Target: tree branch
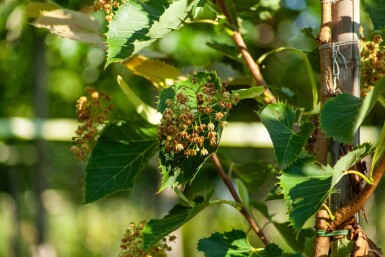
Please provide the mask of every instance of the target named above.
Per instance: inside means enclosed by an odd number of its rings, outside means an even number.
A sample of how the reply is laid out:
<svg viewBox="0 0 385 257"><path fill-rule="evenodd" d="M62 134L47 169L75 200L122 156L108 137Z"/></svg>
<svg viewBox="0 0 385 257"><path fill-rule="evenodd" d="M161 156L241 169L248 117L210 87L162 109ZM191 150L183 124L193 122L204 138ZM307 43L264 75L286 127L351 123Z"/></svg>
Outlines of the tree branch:
<svg viewBox="0 0 385 257"><path fill-rule="evenodd" d="M354 197L352 201L344 205L340 208L334 213L335 219L330 225L330 229L334 229L336 228L362 209L364 205L369 198L373 193L383 176L385 171L385 155L383 155L379 161L378 164L373 173L373 178L374 182L373 185L366 184L362 191Z"/></svg>
<svg viewBox="0 0 385 257"><path fill-rule="evenodd" d="M236 28L233 35L233 39L240 51L245 61L248 68L257 84L257 85L262 86L266 89L264 93L267 98L266 103L273 103L277 102L275 97L268 88L264 80L262 75L258 64L254 60L249 52L241 34ZM216 2L219 7L221 11L228 21L232 27L237 28L237 21L231 16L229 11L224 0L217 0Z"/></svg>
<svg viewBox="0 0 385 257"><path fill-rule="evenodd" d="M252 216L245 207L240 197L236 191L230 179L226 174L215 152L211 156L212 161L218 174L228 189L235 201L241 205L242 207L240 211L241 213L250 225L251 228L261 240L264 244L266 247L270 243L263 231L258 225Z"/></svg>
<svg viewBox="0 0 385 257"><path fill-rule="evenodd" d="M333 86L332 71L332 67L331 48L320 49L320 61L321 77L320 96L321 104L325 103L329 94L329 88ZM332 12L332 8L330 3L324 1L321 5L322 12L321 13L321 27L320 32L317 38L319 39L320 45L329 44L331 40ZM320 163L326 165L329 140L320 128L317 130L316 141L314 148L314 153ZM313 257L323 257L328 256L330 245L330 237L316 237L313 252ZM318 230L327 230L329 223L328 214L325 210L321 209L316 216L315 228Z"/></svg>

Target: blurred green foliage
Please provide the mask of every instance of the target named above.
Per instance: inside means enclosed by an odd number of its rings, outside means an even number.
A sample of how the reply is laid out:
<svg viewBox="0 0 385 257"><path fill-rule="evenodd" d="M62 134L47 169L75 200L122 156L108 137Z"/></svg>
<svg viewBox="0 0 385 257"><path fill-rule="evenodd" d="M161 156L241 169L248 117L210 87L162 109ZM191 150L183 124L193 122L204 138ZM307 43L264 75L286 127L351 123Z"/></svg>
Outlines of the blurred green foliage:
<svg viewBox="0 0 385 257"><path fill-rule="evenodd" d="M14 138L0 138L0 239L0 256L38 256L36 246L52 256L117 256L119 249L119 240L130 222L152 217L160 217L176 201L166 193L156 195L159 178L155 159L141 176L132 194L124 192L99 202L82 206L83 196L82 184L84 177L83 164L72 159L69 142L25 141ZM146 103L156 106L155 89L148 81L134 75L121 65L115 64L104 69L105 51L73 41L56 37L43 30L33 28L26 16L27 2L22 0L3 0L0 5L0 118L16 117L37 118L75 118L75 103L89 85L101 90L108 90L116 107L116 119L136 115L133 107L129 104L117 85L116 76L120 75ZM310 26L316 33L319 29L320 10L319 2L307 0L274 1L275 12L261 11L258 20L244 21L242 30L247 44L253 56L257 57L277 47L288 46L311 52L316 48L316 42L302 34L300 30ZM218 42L233 45L232 41L223 33L206 24L193 24L160 40L150 50L165 54L165 61L178 67L185 73L201 69L215 69L223 79L245 73L242 64L220 54L205 44L214 38ZM269 57L262 64L264 77L278 96L289 98L288 102L311 106L311 91L302 61L295 55L288 53L280 53ZM185 257L198 256L195 245L199 238L206 237L214 230L227 231L234 227L247 228L238 213L223 206L210 208L201 214L201 218L190 221L177 236ZM385 243L381 241L381 235L385 233L385 217L381 212L385 207L385 203L380 200L385 188L385 183L381 182L374 198L367 203L366 212L370 219L370 225L363 225L371 238L384 248ZM272 161L272 149L248 149L227 148L219 150L222 156L233 161L244 162L257 159ZM258 108L254 101L244 101L233 112L230 121L257 121L258 117L254 111ZM205 186L216 177L212 167L208 164L190 187L191 191L204 190ZM57 0L58 4L66 8L88 12L93 1ZM383 112L378 105L367 121L370 125L382 125L385 117ZM270 204L269 211L276 214L277 219L285 217L283 201L277 200ZM372 26L363 12L363 26L369 39ZM313 68L317 72L318 61L317 54L310 54ZM275 229L266 220L266 228L274 239ZM102 14L96 12L93 16L105 25ZM201 17L210 17L211 11L206 7ZM217 194L225 194L222 185L218 185ZM168 199L161 207L159 198ZM257 219L264 219L260 213L255 213ZM230 85L235 88L241 85Z"/></svg>

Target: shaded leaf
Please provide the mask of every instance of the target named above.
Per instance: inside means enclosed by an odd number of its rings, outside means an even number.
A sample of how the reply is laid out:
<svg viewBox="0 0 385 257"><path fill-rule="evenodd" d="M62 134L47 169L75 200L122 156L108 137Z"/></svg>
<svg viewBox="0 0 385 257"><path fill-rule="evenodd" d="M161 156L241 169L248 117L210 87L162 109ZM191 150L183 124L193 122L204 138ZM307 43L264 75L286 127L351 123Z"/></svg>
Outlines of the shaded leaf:
<svg viewBox="0 0 385 257"><path fill-rule="evenodd" d="M110 124L105 127L93 151L86 169L87 174L85 181L85 203L89 203L121 190L128 190L132 189L136 178L148 161L154 154L157 149L159 142L156 133L156 127L141 121L126 121L119 124Z"/></svg>
<svg viewBox="0 0 385 257"><path fill-rule="evenodd" d="M249 243L245 233L240 230L234 230L221 234L216 232L208 238L204 238L199 240L197 250L204 252L206 257L242 257L250 256L255 250Z"/></svg>
<svg viewBox="0 0 385 257"><path fill-rule="evenodd" d="M321 127L325 132L328 136L332 137L336 140L346 143L352 140L353 136L355 132L356 123L359 111L362 104L363 100L350 94L340 94L335 97L327 102L323 107L321 111L320 117Z"/></svg>
<svg viewBox="0 0 385 257"><path fill-rule="evenodd" d="M337 184L341 177L344 171L346 171L366 156L374 152L374 150L373 146L369 143L364 143L364 144L357 146L356 149L355 149L339 159L336 163L333 168L333 177L331 187L332 188Z"/></svg>
<svg viewBox="0 0 385 257"><path fill-rule="evenodd" d="M273 222L274 226L276 227L280 234L285 240L290 247L297 253L301 253L305 251L306 247L310 242L310 241L314 240L316 234L314 230L314 229L309 228L301 230L298 235L291 225L290 222L280 223L276 222ZM309 253L310 257L311 253Z"/></svg>
<svg viewBox="0 0 385 257"><path fill-rule="evenodd" d="M252 254L251 257L278 257L285 256L283 253L282 249L277 245L273 243L270 243L270 244L263 249L264 250L260 250Z"/></svg>
<svg viewBox="0 0 385 257"><path fill-rule="evenodd" d="M230 45L217 42L214 40L214 41L205 43L208 45L208 46L216 50L222 54L238 62L242 63L241 54L238 49L235 45Z"/></svg>
<svg viewBox="0 0 385 257"><path fill-rule="evenodd" d="M245 183L249 191L253 196L252 198L256 200L258 199L262 199L268 194L276 179L276 172L272 165L267 164L255 161L255 162L246 163L242 164L234 164L232 167L233 172Z"/></svg>
<svg viewBox="0 0 385 257"><path fill-rule="evenodd" d="M279 8L279 4L278 1L266 1L244 0L234 0L235 6L238 12L240 17L243 18L254 20L265 20L271 18L274 12Z"/></svg>
<svg viewBox="0 0 385 257"><path fill-rule="evenodd" d="M385 26L385 0L364 0L366 6L366 10L368 13L372 21L374 27L374 31L380 29Z"/></svg>
<svg viewBox="0 0 385 257"><path fill-rule="evenodd" d="M316 36L314 36L314 31L312 27L309 27L301 29L301 32L307 37L315 41L316 41Z"/></svg>
<svg viewBox="0 0 385 257"><path fill-rule="evenodd" d="M252 201L251 204L251 206L258 210L266 219L271 220L273 216L274 215L270 215L268 211L268 208L265 202Z"/></svg>
<svg viewBox="0 0 385 257"><path fill-rule="evenodd" d="M379 140L376 146L375 152L373 156L371 168L371 171L373 171L376 165L378 160L382 157L385 151L385 123L381 131L379 138Z"/></svg>
<svg viewBox="0 0 385 257"><path fill-rule="evenodd" d="M195 19L197 16L202 10L206 4L207 2L207 0L197 0L195 5L193 7L192 11L192 15Z"/></svg>
<svg viewBox="0 0 385 257"><path fill-rule="evenodd" d="M351 241L345 237L343 237L336 240L333 240L331 249L331 253L330 257L350 257L354 248L354 241Z"/></svg>
<svg viewBox="0 0 385 257"><path fill-rule="evenodd" d="M244 232L240 230L233 230L229 232L224 232L223 234L216 232L209 237L199 240L198 244L197 249L205 254L205 257L278 257L282 256L283 252L275 243L271 243L263 249L257 249L252 247L249 242Z"/></svg>
<svg viewBox="0 0 385 257"><path fill-rule="evenodd" d="M233 89L232 94L237 94L239 95L239 99L241 100L250 98L254 98L263 94L265 90L264 87L260 86L256 87L252 87L247 89L234 90Z"/></svg>
<svg viewBox="0 0 385 257"><path fill-rule="evenodd" d="M113 62L119 62L125 60L135 54L140 50L150 45L157 40L165 36L174 30L179 29L188 18L192 7L194 3L189 5L190 0L182 0L174 1L170 4L165 0L150 0L143 3L139 3L132 1L128 1L119 8L113 19L109 24L109 29L107 33L108 53L106 66Z"/></svg>
<svg viewBox="0 0 385 257"><path fill-rule="evenodd" d="M250 205L250 199L249 192L246 185L245 185L241 179L236 178L235 181L235 185L236 183L238 193L241 199L244 206L246 206L247 209L249 209Z"/></svg>
<svg viewBox="0 0 385 257"><path fill-rule="evenodd" d="M333 171L330 167L320 166L312 156L299 159L291 166L283 171L281 176L279 178L283 194L288 206L289 219L295 230L299 231L308 219L317 212L330 193L330 188L332 180Z"/></svg>
<svg viewBox="0 0 385 257"><path fill-rule="evenodd" d="M161 115L156 109L148 105L142 101L126 83L122 78L121 76L117 76L117 81L120 87L126 96L127 98L134 107L136 111L143 119L152 124L157 125L160 123Z"/></svg>
<svg viewBox="0 0 385 257"><path fill-rule="evenodd" d="M83 13L65 9L57 9L55 10L42 12L38 19L32 24L38 28L43 28L47 29L52 33L62 37L71 39L90 44L103 49L106 49L105 39L99 32L100 24L95 20L91 17Z"/></svg>
<svg viewBox="0 0 385 257"><path fill-rule="evenodd" d="M164 87L167 85L167 80L174 79L179 75L178 69L159 60L148 59L147 57L140 55L135 55L127 60L123 63L127 68L135 74L139 76L143 77L152 82L155 86L159 86Z"/></svg>
<svg viewBox="0 0 385 257"><path fill-rule="evenodd" d="M326 102L321 111L320 116L320 125L327 135L343 143L347 143L353 140L353 136L375 104L378 98L385 90L385 77L383 77L376 83L375 88L368 93L364 100L349 94L339 94L334 98Z"/></svg>
<svg viewBox="0 0 385 257"><path fill-rule="evenodd" d="M282 103L278 103L274 104L270 104L263 108L258 114L262 122L268 131L273 143L276 156L280 169L284 169L293 163L297 158L301 152L308 138L312 132L314 125L310 122L303 124L300 131L296 132L294 129L296 114L294 110Z"/></svg>
<svg viewBox="0 0 385 257"><path fill-rule="evenodd" d="M211 190L203 197L197 197L194 199L195 204L191 206L187 206L179 204L175 205L170 211L168 215L161 219L151 219L146 225L143 231L143 238L144 250L148 250L155 244L166 236L180 227L187 222L196 215L209 205L209 201L215 191Z"/></svg>

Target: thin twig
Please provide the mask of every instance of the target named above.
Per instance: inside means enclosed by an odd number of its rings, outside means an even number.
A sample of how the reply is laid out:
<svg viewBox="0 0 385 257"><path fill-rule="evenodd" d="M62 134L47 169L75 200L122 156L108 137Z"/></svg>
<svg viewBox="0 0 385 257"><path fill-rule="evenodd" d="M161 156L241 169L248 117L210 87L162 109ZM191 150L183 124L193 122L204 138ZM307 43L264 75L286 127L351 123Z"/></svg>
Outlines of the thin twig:
<svg viewBox="0 0 385 257"><path fill-rule="evenodd" d="M251 228L261 240L264 244L266 247L270 243L265 235L263 231L258 225L252 216L248 211L242 202L241 198L240 197L234 187L230 179L226 174L215 152L211 156L213 163L218 174L223 181L226 186L234 199L234 200L242 206L240 210L241 213L250 225Z"/></svg>
<svg viewBox="0 0 385 257"><path fill-rule="evenodd" d="M245 61L247 66L256 82L258 86L263 86L265 89L264 95L268 98L265 102L268 103L273 103L277 102L275 97L268 88L264 80L262 75L258 64L254 60L249 52L241 34L236 28L233 34L233 39L240 51ZM237 28L237 21L231 16L229 11L224 0L218 0L216 1L221 11L228 21L232 27Z"/></svg>

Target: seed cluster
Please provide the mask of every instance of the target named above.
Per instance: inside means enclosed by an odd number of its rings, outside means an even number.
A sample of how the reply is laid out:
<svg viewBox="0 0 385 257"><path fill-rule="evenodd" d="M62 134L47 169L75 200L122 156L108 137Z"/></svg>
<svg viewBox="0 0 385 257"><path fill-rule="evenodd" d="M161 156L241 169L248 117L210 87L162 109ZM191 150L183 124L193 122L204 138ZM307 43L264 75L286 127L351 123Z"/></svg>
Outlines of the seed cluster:
<svg viewBox="0 0 385 257"><path fill-rule="evenodd" d="M379 80L384 76L385 72L385 49L380 45L383 40L380 35L375 35L373 41L369 41L363 40L361 43L361 96L366 96L367 93L376 83Z"/></svg>
<svg viewBox="0 0 385 257"><path fill-rule="evenodd" d="M227 123L225 119L229 109L232 109L233 105L239 101L239 95L236 94L232 95L225 89L226 83L222 83L222 87L216 87L215 83L211 82L211 77L207 77L208 82L196 87L180 86L174 89L175 93L174 99L167 99L165 102L168 107L164 110L162 119L158 131L161 141L161 150L168 160L172 159L176 153L183 153L185 157L200 155L204 156L209 154L209 150L204 146L209 146L214 149L218 146L217 126L225 127ZM191 81L193 85L200 84L194 76Z"/></svg>
<svg viewBox="0 0 385 257"><path fill-rule="evenodd" d="M161 242L160 242L148 251L146 253L143 249L143 237L142 232L145 226L146 221L141 221L138 225L131 223L129 227L126 231L122 240L121 241L121 248L122 250L118 257L167 257L166 251L170 251L173 249L167 244L175 241L176 237L174 236L168 236L167 238L163 238Z"/></svg>
<svg viewBox="0 0 385 257"><path fill-rule="evenodd" d="M113 108L112 104L110 104L111 99L110 96L103 92L99 92L92 88L87 88L86 92L89 96L83 96L78 99L76 106L76 113L78 121L84 123L79 126L75 133L77 134L73 139L76 145L72 146L71 150L74 154L76 159L86 161L89 154L96 143L97 138L100 132L100 127L105 125L108 119L110 112Z"/></svg>
<svg viewBox="0 0 385 257"><path fill-rule="evenodd" d="M113 19L114 15L114 12L120 5L125 3L125 0L95 0L93 4L92 8L94 11L103 10L107 13L106 14L105 18L107 22L109 22Z"/></svg>

